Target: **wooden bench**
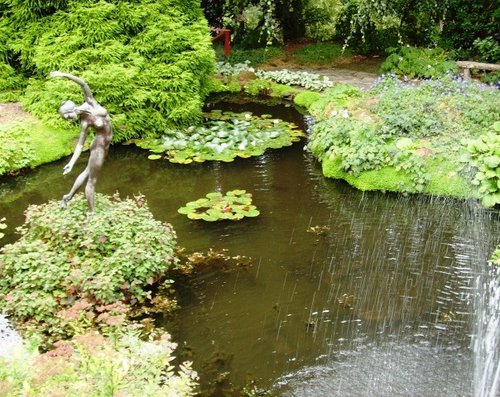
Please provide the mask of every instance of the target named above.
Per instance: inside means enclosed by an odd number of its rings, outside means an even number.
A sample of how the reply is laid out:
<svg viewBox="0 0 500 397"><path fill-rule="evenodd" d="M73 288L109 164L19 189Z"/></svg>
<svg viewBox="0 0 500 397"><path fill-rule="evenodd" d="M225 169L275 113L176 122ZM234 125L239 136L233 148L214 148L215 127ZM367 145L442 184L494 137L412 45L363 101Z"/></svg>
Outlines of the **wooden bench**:
<svg viewBox="0 0 500 397"><path fill-rule="evenodd" d="M500 65L498 64L494 64L484 63L469 61L457 61L456 63L457 65L463 73L464 78L470 79L471 77L471 69L476 69L492 71L500 71Z"/></svg>

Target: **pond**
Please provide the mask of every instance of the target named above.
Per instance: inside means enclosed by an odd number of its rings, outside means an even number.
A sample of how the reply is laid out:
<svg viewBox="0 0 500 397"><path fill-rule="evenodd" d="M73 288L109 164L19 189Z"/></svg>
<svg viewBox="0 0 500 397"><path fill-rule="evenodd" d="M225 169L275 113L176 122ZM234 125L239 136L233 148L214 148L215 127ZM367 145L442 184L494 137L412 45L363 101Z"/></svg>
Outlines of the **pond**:
<svg viewBox="0 0 500 397"><path fill-rule="evenodd" d="M230 162L181 165L148 160L146 152L132 147L113 147L97 186L99 192L109 194L119 191L122 196L144 194L155 217L172 224L178 235L178 243L189 251L226 250L229 255L251 257L251 267L205 271L179 285L181 309L172 331L185 357L192 359L205 384L217 396L232 385L243 385L255 379L259 386L284 396L423 396L469 396L473 394L473 362L471 340L476 276L485 270L487 260L500 238L499 211L481 209L476 203L443 198L360 192L339 181L325 179L318 164L300 143L284 149L269 151L262 156ZM84 168L85 155L70 175L62 177L62 169L67 159L41 167L25 175L0 180L0 216L7 216L9 227L3 243L15 240L13 227L23 223L23 210L29 205L60 198L70 188L77 170ZM252 193L261 216L236 222L207 223L190 220L176 211L179 207L212 191L225 191L242 188ZM239 103L220 103L212 106L225 110L272 114L306 128L303 116L292 107Z"/></svg>

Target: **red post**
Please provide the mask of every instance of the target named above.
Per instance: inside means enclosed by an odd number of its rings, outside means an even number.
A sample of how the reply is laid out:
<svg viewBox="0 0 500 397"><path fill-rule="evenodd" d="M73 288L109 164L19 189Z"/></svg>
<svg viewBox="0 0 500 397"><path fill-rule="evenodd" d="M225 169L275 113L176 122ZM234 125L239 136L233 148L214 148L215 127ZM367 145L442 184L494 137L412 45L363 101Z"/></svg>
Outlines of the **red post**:
<svg viewBox="0 0 500 397"><path fill-rule="evenodd" d="M224 29L224 44L225 56L228 57L229 57L230 53L230 30L228 29Z"/></svg>
<svg viewBox="0 0 500 397"><path fill-rule="evenodd" d="M230 30L225 28L212 28L212 30L217 34L212 38L212 42L213 42L221 38L225 39L224 40L224 52L226 57L229 57L230 53Z"/></svg>

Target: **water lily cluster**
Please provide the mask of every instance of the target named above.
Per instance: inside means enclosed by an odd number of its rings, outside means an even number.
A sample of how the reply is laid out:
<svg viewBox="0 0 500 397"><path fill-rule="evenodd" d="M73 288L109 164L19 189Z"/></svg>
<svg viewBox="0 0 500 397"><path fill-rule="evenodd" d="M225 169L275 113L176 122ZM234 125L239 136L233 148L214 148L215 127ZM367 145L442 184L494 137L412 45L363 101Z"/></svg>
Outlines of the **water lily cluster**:
<svg viewBox="0 0 500 397"><path fill-rule="evenodd" d="M213 192L209 193L204 197L194 201L189 202L178 210L179 213L187 215L188 219L209 221L210 222L224 220L240 220L246 217L257 217L260 213L256 206L252 204L252 194L242 190L232 190L223 195L219 192Z"/></svg>
<svg viewBox="0 0 500 397"><path fill-rule="evenodd" d="M248 112L244 113L223 112L218 109L206 114L206 122L200 125L189 127L185 129L176 129L168 130L160 139L146 140L135 140L134 143L141 147L150 149L154 153L148 157L153 160L166 157L170 162L185 164L210 160L231 162L237 157L246 158L263 154L269 148L275 149L291 145L306 135L295 124L274 118L269 115L256 116Z"/></svg>

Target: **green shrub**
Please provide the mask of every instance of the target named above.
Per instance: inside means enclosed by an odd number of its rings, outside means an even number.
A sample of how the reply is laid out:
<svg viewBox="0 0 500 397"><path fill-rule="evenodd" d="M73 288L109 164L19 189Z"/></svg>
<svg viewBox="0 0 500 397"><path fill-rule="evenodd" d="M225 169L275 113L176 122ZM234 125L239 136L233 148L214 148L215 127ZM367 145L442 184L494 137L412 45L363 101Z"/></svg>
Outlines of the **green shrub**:
<svg viewBox="0 0 500 397"><path fill-rule="evenodd" d="M197 374L191 368L191 362L182 363L176 371L173 364L175 344L170 341L169 335L165 334L153 341L143 341L133 332L105 337L95 331L79 335L68 341L59 341L53 349L40 354L35 342L6 358L0 357L0 389L3 397L22 396L42 397L51 396L85 396L89 397L110 396L144 397L165 396L189 397L194 395L197 384Z"/></svg>
<svg viewBox="0 0 500 397"><path fill-rule="evenodd" d="M125 305L137 302L147 303L151 298L150 287L166 280L166 272L177 267L178 261L174 254L176 236L171 226L154 220L142 197L121 200L117 195L111 198L100 195L96 196L96 214L90 218L86 216L87 204L81 195L77 195L66 210L60 210L58 202L53 201L42 205L32 205L27 209L25 224L20 228L21 238L13 244L4 246L0 252L0 306L16 321L32 321L54 333L66 334L80 328L95 325L114 325L113 321L121 323L127 310ZM76 323L71 327L67 323Z"/></svg>
<svg viewBox="0 0 500 397"><path fill-rule="evenodd" d="M338 0L318 0L314 1L307 1L303 11L304 17L306 36L321 41L325 41L333 39L336 33L336 25L340 16L342 8L342 3Z"/></svg>
<svg viewBox="0 0 500 397"><path fill-rule="evenodd" d="M497 245L496 249L495 250L492 255L491 259L491 263L495 265L500 267L500 245Z"/></svg>
<svg viewBox="0 0 500 397"><path fill-rule="evenodd" d="M484 85L449 77L443 79L426 81L419 83L404 83L390 77L384 77L369 91L350 94L347 86L343 94L336 86L326 92L310 108L317 120L309 137L308 147L323 163L325 175L343 178L355 185L386 190L391 189L412 192L423 192L461 197L477 197L478 193L467 187L467 182L461 170L463 166L459 159L467 150L461 143L462 139L483 136L500 116L498 106L499 92ZM487 185L480 188L479 194L489 193L484 205L492 205L491 200L497 200L496 174L494 169L480 175L488 176ZM500 146L496 140L488 143L484 142L479 146L486 149L480 155L488 157L488 167L497 167L496 159L490 151ZM395 183L389 181L394 175L403 182L397 189ZM383 175L388 181L376 180L384 169L391 171Z"/></svg>
<svg viewBox="0 0 500 397"><path fill-rule="evenodd" d="M478 186L483 205L487 207L491 207L500 204L500 120L493 125L492 131L475 140L469 141L467 145L467 149L470 155L469 161L475 167L477 171L472 182L473 184Z"/></svg>
<svg viewBox="0 0 500 397"><path fill-rule="evenodd" d="M19 64L19 72L32 77L22 101L26 109L42 119L59 123L57 110L62 100L69 99L81 104L83 98L80 88L70 81L48 78L49 71L60 70L76 74L86 80L97 99L111 114L115 132L114 137L115 141L147 134L155 134L168 126L188 124L200 119L202 106L209 89L209 81L214 69L214 52L212 48L209 31L198 2L192 0L181 2L175 0L109 1L84 2L69 0L65 2L53 2L51 9L43 9L42 15L25 16L22 7L14 7L14 12L3 15L2 22L15 32L8 44L11 58L17 57ZM19 23L20 13L24 18L23 23Z"/></svg>
<svg viewBox="0 0 500 397"><path fill-rule="evenodd" d="M458 68L454 61L448 60L448 55L443 49L437 48L417 48L408 46L406 47L388 49L390 54L386 59L380 68L380 73L392 73L410 78L436 78L441 77L449 73L458 73Z"/></svg>
<svg viewBox="0 0 500 397"><path fill-rule="evenodd" d="M490 36L483 39L479 39L474 40L473 45L479 55L479 60L485 62L497 63L500 62L500 46L497 40L493 37Z"/></svg>

